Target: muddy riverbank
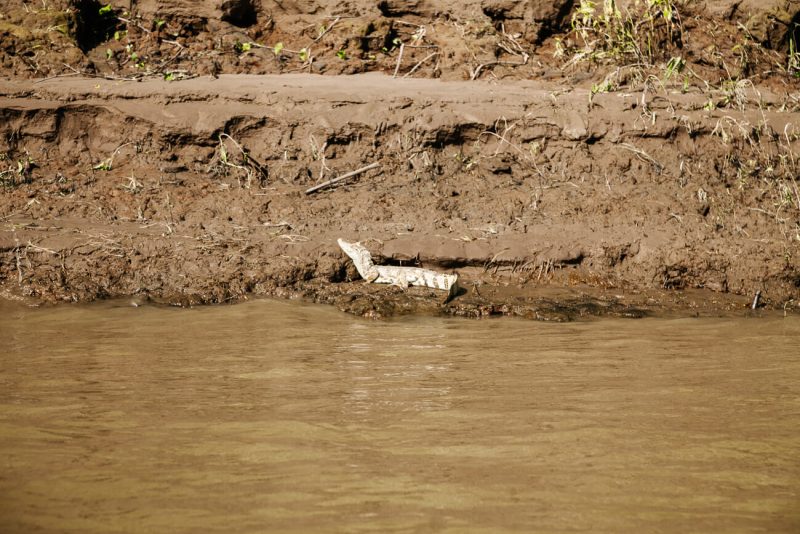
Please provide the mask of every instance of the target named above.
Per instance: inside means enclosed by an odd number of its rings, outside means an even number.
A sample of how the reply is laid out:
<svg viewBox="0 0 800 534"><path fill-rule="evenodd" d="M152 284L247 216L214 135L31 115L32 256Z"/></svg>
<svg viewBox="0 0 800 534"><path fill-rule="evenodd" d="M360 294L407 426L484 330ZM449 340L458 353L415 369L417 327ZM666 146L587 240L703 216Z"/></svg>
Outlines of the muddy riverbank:
<svg viewBox="0 0 800 534"><path fill-rule="evenodd" d="M651 310L723 313L745 311L760 290L760 306L794 312L800 301L800 192L797 181L800 116L794 71L762 68L760 74L701 84L699 72L712 79L711 66L688 53L698 47L698 37L682 50L675 78L666 77L664 61L651 58L659 77L608 79L608 62L574 65L541 63L553 76L528 72L534 58L551 58L556 36L575 40L574 28L562 22L540 39L511 39L526 51L524 66L477 63L468 76L451 69L439 74L405 67L394 77L400 51L385 50L383 67L344 77L252 65L209 72L130 73L124 65L105 71L97 65L27 73L8 62L0 91L0 145L2 180L0 199L0 284L4 295L53 302L125 297L184 305L225 302L262 295L304 298L370 317L422 312L472 316L506 314L537 318L569 318L589 314L636 316ZM448 304L434 291L364 286L336 243L336 238L363 241L380 262L459 272L463 291ZM424 11L395 15L386 2L380 17L431 29L442 16ZM336 186L305 194L314 185L372 164L378 165ZM105 45L112 51L123 36L106 35L108 41L81 52L84 62ZM756 51L787 59L779 43L762 42ZM333 14L343 26L328 26L320 42L343 35L345 16ZM277 41L276 29L254 38L253 44ZM709 19L698 16L686 33ZM483 17L500 12L483 6ZM173 13L166 27L181 19ZM368 53L357 64L369 65Z"/></svg>

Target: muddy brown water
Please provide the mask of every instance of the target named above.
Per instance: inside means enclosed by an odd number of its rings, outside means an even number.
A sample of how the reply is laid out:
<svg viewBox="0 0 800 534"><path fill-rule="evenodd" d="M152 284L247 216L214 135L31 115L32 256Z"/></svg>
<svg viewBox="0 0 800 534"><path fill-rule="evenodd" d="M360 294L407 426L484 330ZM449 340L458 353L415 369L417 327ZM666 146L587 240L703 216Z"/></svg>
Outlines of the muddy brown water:
<svg viewBox="0 0 800 534"><path fill-rule="evenodd" d="M233 306L184 309L124 306L120 303L39 309L0 303L0 531L11 532L512 532L548 531L639 532L799 531L800 522L800 321L792 317L700 319L603 320L565 324L496 320L417 318L376 322L351 317L328 308L286 302L256 301Z"/></svg>

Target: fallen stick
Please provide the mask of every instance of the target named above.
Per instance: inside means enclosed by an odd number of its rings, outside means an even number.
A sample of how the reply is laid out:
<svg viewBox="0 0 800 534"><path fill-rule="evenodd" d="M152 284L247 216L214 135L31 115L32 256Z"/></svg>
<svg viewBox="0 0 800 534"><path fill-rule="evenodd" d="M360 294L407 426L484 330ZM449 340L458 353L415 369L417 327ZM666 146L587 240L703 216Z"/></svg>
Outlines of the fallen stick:
<svg viewBox="0 0 800 534"><path fill-rule="evenodd" d="M347 173L312 187L306 190L304 194L310 194L351 177L362 173L380 166L380 163L374 161L374 163Z"/></svg>
<svg viewBox="0 0 800 534"><path fill-rule="evenodd" d="M398 57L395 69L393 74L393 78L396 78L398 74L400 67L402 59L405 46L403 42L400 45Z"/></svg>
<svg viewBox="0 0 800 534"><path fill-rule="evenodd" d="M415 72L419 67L429 59L435 56L439 53L438 50L430 54L420 61L407 73L402 77L405 78L409 76Z"/></svg>

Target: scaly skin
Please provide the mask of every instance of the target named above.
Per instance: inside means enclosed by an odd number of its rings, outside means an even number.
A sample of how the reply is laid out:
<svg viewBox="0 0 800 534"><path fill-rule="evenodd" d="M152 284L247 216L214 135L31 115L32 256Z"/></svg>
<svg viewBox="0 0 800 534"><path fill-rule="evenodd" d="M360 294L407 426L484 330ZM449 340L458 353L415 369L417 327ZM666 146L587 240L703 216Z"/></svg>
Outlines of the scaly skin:
<svg viewBox="0 0 800 534"><path fill-rule="evenodd" d="M384 266L376 266L372 261L369 251L359 243L350 243L338 238L338 245L351 259L362 278L368 282L396 285L406 290L409 285L420 286L448 291L448 299L454 296L458 289L458 274L446 274L426 269L414 267Z"/></svg>

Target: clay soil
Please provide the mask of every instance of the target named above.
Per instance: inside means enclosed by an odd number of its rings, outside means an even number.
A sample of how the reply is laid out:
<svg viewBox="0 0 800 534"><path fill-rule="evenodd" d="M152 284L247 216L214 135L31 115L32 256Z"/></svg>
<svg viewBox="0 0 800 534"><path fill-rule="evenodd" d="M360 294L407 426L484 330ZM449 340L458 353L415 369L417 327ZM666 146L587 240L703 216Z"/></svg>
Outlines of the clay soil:
<svg viewBox="0 0 800 534"><path fill-rule="evenodd" d="M759 291L758 307L796 314L800 301L800 97L794 41L795 3L700 2L671 4L681 17L620 1L620 10L640 16L634 47L607 40L615 24L590 22L591 32L576 31L578 2L403 2L358 0L338 2L137 2L107 9L94 2L6 2L0 9L0 286L3 297L40 302L77 302L105 298L184 305L229 302L260 295L320 301L369 318L414 313L480 316L499 314L558 321L589 315L637 317L651 313L704 314L745 313ZM460 274L460 293L447 302L436 290L365 285L335 242L340 237L365 243L378 263L422 266ZM307 193L309 188L372 164L378 165L336 184Z"/></svg>

